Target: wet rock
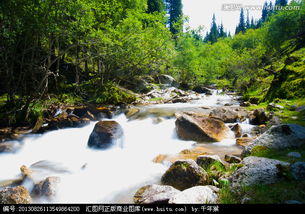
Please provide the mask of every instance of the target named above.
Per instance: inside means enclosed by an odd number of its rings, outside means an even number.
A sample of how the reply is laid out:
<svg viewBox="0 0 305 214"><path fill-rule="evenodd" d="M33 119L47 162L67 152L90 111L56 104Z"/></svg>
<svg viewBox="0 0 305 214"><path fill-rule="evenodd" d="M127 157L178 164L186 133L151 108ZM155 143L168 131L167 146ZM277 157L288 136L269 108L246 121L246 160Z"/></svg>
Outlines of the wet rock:
<svg viewBox="0 0 305 214"><path fill-rule="evenodd" d="M241 138L237 138L236 140L236 144L240 146L245 147L251 144L254 140L253 138L247 137L243 137Z"/></svg>
<svg viewBox="0 0 305 214"><path fill-rule="evenodd" d="M264 110L265 109L256 109L251 116L250 121L251 124L256 125L266 124L267 123L269 119L267 115Z"/></svg>
<svg viewBox="0 0 305 214"><path fill-rule="evenodd" d="M179 138L185 140L201 141L208 142L222 141L228 134L228 129L223 122L217 119L210 118L206 117L192 117L185 114L179 116L175 122L176 126L176 131Z"/></svg>
<svg viewBox="0 0 305 214"><path fill-rule="evenodd" d="M233 155L225 155L225 156L224 160L229 163L240 163L241 162L241 158L238 157Z"/></svg>
<svg viewBox="0 0 305 214"><path fill-rule="evenodd" d="M242 136L242 129L240 125L238 124L235 125L230 129L235 133L235 137L238 138Z"/></svg>
<svg viewBox="0 0 305 214"><path fill-rule="evenodd" d="M130 118L135 115L140 111L138 108L132 108L128 109L125 113L126 117L129 118Z"/></svg>
<svg viewBox="0 0 305 214"><path fill-rule="evenodd" d="M57 188L58 185L60 181L60 178L58 177L49 177L35 185L31 193L33 197L45 197L52 198L56 196Z"/></svg>
<svg viewBox="0 0 305 214"><path fill-rule="evenodd" d="M65 128L82 127L90 123L90 120L86 118L83 118L83 119L73 114L68 115L67 112L63 112L62 114L57 117L50 119L47 120L47 126L43 126L38 132L42 132L50 130L55 130Z"/></svg>
<svg viewBox="0 0 305 214"><path fill-rule="evenodd" d="M0 143L0 153L14 153L16 152L21 148L21 144L20 143L16 141L14 141L10 142Z"/></svg>
<svg viewBox="0 0 305 214"><path fill-rule="evenodd" d="M16 186L18 187L9 188L5 188L1 190L0 191L0 204L28 204L32 203L32 200L27 189L25 187L21 186Z"/></svg>
<svg viewBox="0 0 305 214"><path fill-rule="evenodd" d="M245 120L245 119L248 115L248 113L244 110L240 108L224 107L217 107L212 110L209 116L213 118L219 119L226 123L234 123L236 122Z"/></svg>
<svg viewBox="0 0 305 214"><path fill-rule="evenodd" d="M201 167L206 170L210 169L211 166L217 164L217 165L222 167L225 168L225 167L220 158L218 155L202 155L198 157L197 158L196 163Z"/></svg>
<svg viewBox="0 0 305 214"><path fill-rule="evenodd" d="M201 94L203 93L207 95L212 95L213 93L211 89L201 86L197 86L193 88L193 92L194 91Z"/></svg>
<svg viewBox="0 0 305 214"><path fill-rule="evenodd" d="M116 140L119 140L123 135L123 130L120 124L115 121L100 121L95 125L94 129L89 138L88 142L88 146L92 148L106 148L115 144Z"/></svg>
<svg viewBox="0 0 305 214"><path fill-rule="evenodd" d="M197 165L195 161L191 160L180 160L182 161L177 161L173 164L171 166L165 173L162 177L161 180L162 184L167 185L173 186L175 188L179 190L184 190L190 188L194 186L203 185L207 185L208 175L202 168Z"/></svg>
<svg viewBox="0 0 305 214"><path fill-rule="evenodd" d="M197 186L189 189L187 189L179 193L174 196L169 200L169 204L216 204L218 200L218 197L216 193L214 187L213 189L209 186Z"/></svg>
<svg viewBox="0 0 305 214"><path fill-rule="evenodd" d="M175 195L179 193L180 193L180 191L170 186L160 185L149 185L141 188L136 192L133 199L135 204L167 204L170 199Z"/></svg>
<svg viewBox="0 0 305 214"><path fill-rule="evenodd" d="M96 120L96 117L89 111L88 111L83 115L83 119L84 118L91 120L91 121Z"/></svg>
<svg viewBox="0 0 305 214"><path fill-rule="evenodd" d="M272 159L250 156L252 157L246 157L241 163L243 166L235 171L230 177L231 185L233 189L237 190L243 186L250 186L260 184L270 184L282 181L284 177L280 175L279 165L287 167L290 165L288 163Z"/></svg>
<svg viewBox="0 0 305 214"><path fill-rule="evenodd" d="M305 143L305 128L302 126L293 124L289 124L287 125L283 125L273 126L266 132L256 139L249 145L245 148L244 155L251 153L252 148L256 146L263 146L270 149L274 149L278 150L290 148L298 148L304 145Z"/></svg>
<svg viewBox="0 0 305 214"><path fill-rule="evenodd" d="M24 165L23 164L20 168L20 169L22 176L29 177L33 176L32 175L32 170L26 166Z"/></svg>
<svg viewBox="0 0 305 214"><path fill-rule="evenodd" d="M178 98L174 98L173 100L170 101L173 103L186 103L190 100L189 97L182 97Z"/></svg>
<svg viewBox="0 0 305 214"><path fill-rule="evenodd" d="M104 118L111 119L113 117L113 113L111 109L107 106L98 106L100 107L96 107L92 113L94 113L94 115L98 118Z"/></svg>
<svg viewBox="0 0 305 214"><path fill-rule="evenodd" d="M196 147L192 149L187 149L180 152L179 154L175 155L158 155L153 161L153 162L158 163L169 163L173 164L175 162L179 160L187 160L189 159L196 160L198 156L203 155L209 154L211 151L208 149L201 147Z"/></svg>
<svg viewBox="0 0 305 214"><path fill-rule="evenodd" d="M302 157L300 153L298 152L291 152L287 154L288 157L297 158L301 158Z"/></svg>
<svg viewBox="0 0 305 214"><path fill-rule="evenodd" d="M291 165L291 172L292 176L295 180L304 181L305 181L305 162L297 162Z"/></svg>

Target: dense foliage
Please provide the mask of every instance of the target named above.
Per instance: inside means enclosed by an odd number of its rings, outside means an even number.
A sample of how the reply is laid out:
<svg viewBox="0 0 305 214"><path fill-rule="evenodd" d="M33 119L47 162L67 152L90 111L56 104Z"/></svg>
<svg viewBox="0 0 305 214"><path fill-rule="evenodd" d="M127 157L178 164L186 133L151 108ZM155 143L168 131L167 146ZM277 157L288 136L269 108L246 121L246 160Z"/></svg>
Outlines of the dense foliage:
<svg viewBox="0 0 305 214"><path fill-rule="evenodd" d="M11 0L0 2L0 94L1 98L0 111L3 124L15 124L21 121L28 121L37 105L41 105L42 101L66 93L85 101L99 103L120 103L135 100L130 96L119 92L120 88L134 84L134 80L145 75L153 76L164 73L172 75L181 82L183 86L190 88L200 85L215 83L221 86L231 87L249 93L258 82L266 82L267 88L261 95L263 99L271 99L279 94L268 92L269 85L279 77L283 78L273 86L285 87L281 84L287 77L296 84L301 86L304 82L304 58L294 57L293 53L304 47L304 30L305 22L304 1L291 1L290 6L299 6L299 10L264 11L261 20L256 21L245 18L242 10L238 34L233 37L228 36L222 25L216 26L215 16L207 40L201 36L201 30L182 30L183 18L181 0L100 0ZM286 5L285 1L276 1L277 5ZM300 93L293 93L293 96L304 96Z"/></svg>

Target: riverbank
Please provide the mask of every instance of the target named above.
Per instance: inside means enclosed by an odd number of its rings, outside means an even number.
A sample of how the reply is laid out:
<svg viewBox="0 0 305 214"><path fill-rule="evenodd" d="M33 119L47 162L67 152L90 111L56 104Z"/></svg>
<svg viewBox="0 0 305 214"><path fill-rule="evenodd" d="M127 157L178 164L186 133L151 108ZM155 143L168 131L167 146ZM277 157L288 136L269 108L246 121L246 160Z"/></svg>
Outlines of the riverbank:
<svg viewBox="0 0 305 214"><path fill-rule="evenodd" d="M236 171L244 169L245 165L242 154L244 148L248 146L265 132L271 124L273 114L260 110L250 111L239 106L240 99L231 94L226 94L216 90L212 91L211 95L186 92L170 87L154 93L162 95L169 94L169 98L156 100L150 98L131 106L114 107L106 106L65 106L53 111L53 119L57 119L58 124L72 124L67 122L77 117L81 120L87 121L82 129L77 122L74 129L60 129L56 131L51 131L47 129L39 135L28 134L22 139L21 148L14 153L0 155L5 158L15 158L14 166L10 166L10 171L2 181L16 176L20 166L25 165L31 170L34 183L54 181L53 176L60 178L57 196L45 200L32 194L32 186L27 186L29 193L35 202L90 202L131 203L133 195L141 196L135 192L145 185L160 184L162 178L178 160L183 161L193 160L194 167L205 171L205 182L192 184L188 187L200 185L211 185L216 187L217 191L204 188L197 191L207 191L217 196L214 203L262 203L258 198L262 193L268 198L273 189L268 190L269 184L264 189L265 193L254 189L251 194L251 200L245 200L247 191L239 190L237 195L231 188L232 176ZM228 135L217 143L211 143L180 139L188 136L177 132L177 120L183 115L193 118L210 118L221 123L225 123ZM101 119L108 121L116 121L121 125L124 132L122 147L101 151L89 148L85 145L96 121ZM81 179L92 183L87 187L80 190L86 198L80 196L71 196L70 191ZM297 200L302 202L301 193L296 187L294 197L279 198L267 200L265 202L282 203L288 200ZM272 150L263 149L263 150L256 149L250 156L262 156L278 160L276 156L268 155ZM287 191L287 186L298 183L297 187L302 187L302 182L298 182L284 179L281 191ZM220 162L213 162L207 166L202 161L202 156L206 156L205 160L212 160L208 157L215 156ZM296 151L300 151L301 159L283 160L291 164L302 161L303 156L302 147ZM119 185L122 174L127 175L129 170L133 171L133 175L127 176L126 181ZM173 99L178 99L182 97L187 98L187 102L172 102ZM34 151L38 153L30 158L26 152ZM67 152L69 154L73 164L67 162ZM175 186L176 178L172 182L163 184ZM97 169L107 172L96 174ZM280 125L279 121L275 119L273 124ZM55 180L51 186L57 184L57 178ZM120 162L121 158L125 159L125 163ZM282 183L275 183L276 188ZM195 121L196 126L202 126ZM83 119L92 115L90 119ZM281 153L283 157L288 154ZM60 122L59 118L66 122ZM290 148L289 152L295 150ZM21 179L20 184L25 181ZM181 177L188 177L188 174ZM76 181L71 183L71 179ZM93 173L95 178L92 180Z"/></svg>

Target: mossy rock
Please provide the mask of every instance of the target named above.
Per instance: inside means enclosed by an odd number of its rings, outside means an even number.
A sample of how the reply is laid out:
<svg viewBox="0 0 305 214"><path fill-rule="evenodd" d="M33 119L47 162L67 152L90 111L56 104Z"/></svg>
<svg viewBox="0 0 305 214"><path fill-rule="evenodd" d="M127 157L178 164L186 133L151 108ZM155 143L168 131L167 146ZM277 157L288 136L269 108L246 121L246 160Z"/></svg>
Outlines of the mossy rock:
<svg viewBox="0 0 305 214"><path fill-rule="evenodd" d="M167 185L173 186L175 188L179 190L183 190L199 185L204 185L208 184L208 176L207 172L197 165L195 161L191 160L181 160L177 161L173 164L171 166L162 177L161 180L162 184Z"/></svg>

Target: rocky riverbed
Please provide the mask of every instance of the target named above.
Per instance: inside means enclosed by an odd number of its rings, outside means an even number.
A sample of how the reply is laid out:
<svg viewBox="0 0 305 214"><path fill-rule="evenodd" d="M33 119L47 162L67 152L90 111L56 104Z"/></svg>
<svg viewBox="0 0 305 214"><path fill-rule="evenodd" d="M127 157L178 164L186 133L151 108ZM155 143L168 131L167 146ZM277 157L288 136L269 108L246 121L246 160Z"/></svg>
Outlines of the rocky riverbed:
<svg viewBox="0 0 305 214"><path fill-rule="evenodd" d="M296 162L291 163L270 159L249 156L253 149L277 149L302 147L305 143L305 128L297 125L283 125L270 114L261 109L249 111L239 105L240 101L237 96L212 89L204 88L197 92L180 90L174 87L169 87L162 89L154 90L142 95L142 99L130 106L63 106L49 110L49 116L39 122L30 130L31 134L17 133L14 141L10 140L0 144L0 162L8 164L0 170L4 173L0 178L0 203L66 202L135 203L143 204L152 203L219 203L219 190L228 185L235 191L245 185L276 183L285 179L288 170L295 180L304 180L304 162ZM85 181L89 184L85 187L80 187L78 195L73 194L74 187ZM278 122L270 128L265 124L272 120ZM300 154L289 154L295 157Z"/></svg>

